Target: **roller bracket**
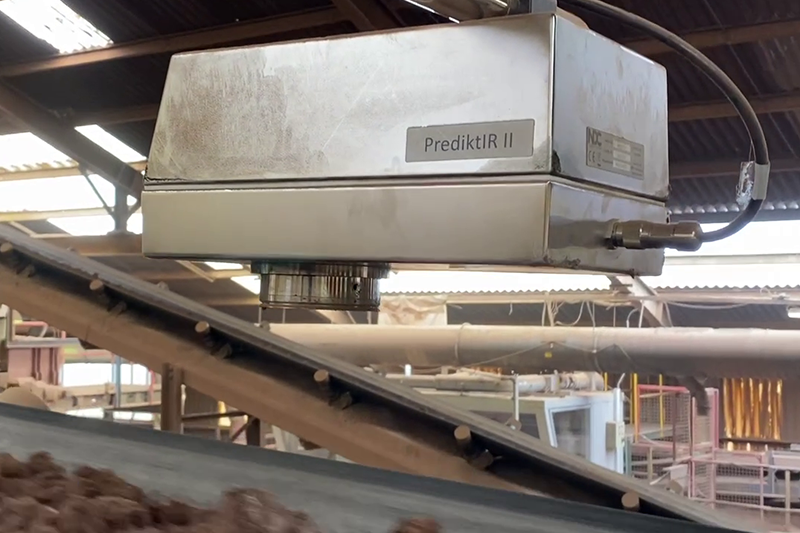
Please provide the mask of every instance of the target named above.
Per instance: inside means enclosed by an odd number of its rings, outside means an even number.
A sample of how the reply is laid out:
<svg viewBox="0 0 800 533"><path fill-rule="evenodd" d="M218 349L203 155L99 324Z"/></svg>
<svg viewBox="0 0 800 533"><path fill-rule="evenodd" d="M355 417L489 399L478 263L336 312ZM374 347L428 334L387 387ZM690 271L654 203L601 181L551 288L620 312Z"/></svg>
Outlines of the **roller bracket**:
<svg viewBox="0 0 800 533"><path fill-rule="evenodd" d="M488 450L477 448L472 438L472 433L468 426L457 426L453 433L457 445L461 451L463 456L471 466L483 470L487 469L495 461L495 457Z"/></svg>
<svg viewBox="0 0 800 533"><path fill-rule="evenodd" d="M318 387L330 405L341 410L347 409L355 403L353 395L347 391L339 392L333 385L328 371L322 369L315 371L313 378Z"/></svg>
<svg viewBox="0 0 800 533"><path fill-rule="evenodd" d="M29 278L34 276L36 273L36 269L34 265L30 263L22 263L17 269L17 274L23 277Z"/></svg>
<svg viewBox="0 0 800 533"><path fill-rule="evenodd" d="M214 335L212 328L208 322L204 321L200 321L195 324L194 330L201 338L203 343L210 351L213 357L223 359L231 358L234 352L233 348L230 344Z"/></svg>

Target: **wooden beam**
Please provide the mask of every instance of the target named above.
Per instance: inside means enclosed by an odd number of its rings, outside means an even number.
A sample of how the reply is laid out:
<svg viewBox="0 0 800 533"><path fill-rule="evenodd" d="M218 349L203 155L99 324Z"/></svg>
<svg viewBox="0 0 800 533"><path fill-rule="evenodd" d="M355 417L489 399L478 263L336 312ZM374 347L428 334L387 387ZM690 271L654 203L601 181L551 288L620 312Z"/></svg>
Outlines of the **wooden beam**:
<svg viewBox="0 0 800 533"><path fill-rule="evenodd" d="M741 44L800 35L800 20L791 20L741 26L731 28L707 30L689 33L682 36L688 43L701 50L719 46ZM629 48L643 55L650 57L671 52L673 50L661 42L648 38L623 43Z"/></svg>
<svg viewBox="0 0 800 533"><path fill-rule="evenodd" d="M370 31L395 29L401 26L393 16L380 2L380 0L332 0L333 4L344 16L348 18L359 31Z"/></svg>
<svg viewBox="0 0 800 533"><path fill-rule="evenodd" d="M128 58L159 54L166 54L217 47L232 43L265 38L332 24L340 23L345 20L340 10L329 8L280 17L275 17L248 22L234 24L202 30L114 45L105 48L55 56L18 64L7 65L0 67L0 77L10 77Z"/></svg>

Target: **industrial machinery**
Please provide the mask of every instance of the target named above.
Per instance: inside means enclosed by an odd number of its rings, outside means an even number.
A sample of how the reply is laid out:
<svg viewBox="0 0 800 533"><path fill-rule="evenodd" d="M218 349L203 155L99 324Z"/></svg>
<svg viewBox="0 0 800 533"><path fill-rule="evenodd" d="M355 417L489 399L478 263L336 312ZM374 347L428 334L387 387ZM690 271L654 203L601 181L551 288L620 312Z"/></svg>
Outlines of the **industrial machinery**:
<svg viewBox="0 0 800 533"><path fill-rule="evenodd" d="M603 391L603 379L599 374L590 372L540 375L501 376L462 370L451 374L417 375L387 374L386 378L414 388L421 393L457 408L475 413L495 421L512 427L553 447L583 458L599 466L618 473L624 473L625 427L623 412L623 395L619 389ZM324 452L316 456L325 457Z"/></svg>
<svg viewBox="0 0 800 533"><path fill-rule="evenodd" d="M665 201L668 186L665 70L533 0L531 14L410 30L182 55L172 59L153 143L143 201L145 255L156 257L245 261L261 276L263 304L338 309L376 309L378 302L377 281L392 268L579 269L631 274L659 274L664 246L690 250L733 233L753 218L766 192L768 155L755 114L726 77L701 55L695 58L732 99L752 134L755 162L744 166L742 188L752 193L733 224L707 235L694 223L668 224ZM184 383L367 467L252 450L230 452L211 443L91 424L0 406L5 451L47 450L64 464L88 463L108 468L113 457L125 457L124 474L164 494L180 492L201 500L229 485L267 486L289 504L331 520L333 530L364 531L397 511L398 503L439 516L451 530L557 531L614 530L712 531L711 527L754 528L608 470L478 414L453 407L441 394L424 394L137 279L57 247L0 226L0 294L9 306L80 335L81 339L173 376L178 368ZM691 56L688 45L635 20L639 27ZM598 10L615 9L596 0L568 0ZM160 475L166 463L176 476Z"/></svg>
<svg viewBox="0 0 800 533"><path fill-rule="evenodd" d="M379 306L378 281L393 268L564 269L643 275L660 275L665 247L696 250L703 241L725 237L725 231L705 236L697 223L668 224L665 203L668 191L667 84L665 68L595 33L558 11L554 1L530 3L533 13L421 28L177 55L171 61L150 154L143 198L143 252L150 257L250 262L253 272L261 275L261 300L264 305L371 311ZM766 164L755 165L754 209L766 190ZM572 0L573 4L615 9L595 0ZM755 134L756 155L766 160L766 151Z"/></svg>
<svg viewBox="0 0 800 533"><path fill-rule="evenodd" d="M432 396L449 405L484 416L500 423L514 426L521 431L550 445L618 473L624 473L624 449L625 427L623 415L623 398L620 389L603 391L603 378L596 373L554 374L548 375L494 376L462 371L458 373L432 376L408 376L390 375L386 377L417 389L421 393Z"/></svg>

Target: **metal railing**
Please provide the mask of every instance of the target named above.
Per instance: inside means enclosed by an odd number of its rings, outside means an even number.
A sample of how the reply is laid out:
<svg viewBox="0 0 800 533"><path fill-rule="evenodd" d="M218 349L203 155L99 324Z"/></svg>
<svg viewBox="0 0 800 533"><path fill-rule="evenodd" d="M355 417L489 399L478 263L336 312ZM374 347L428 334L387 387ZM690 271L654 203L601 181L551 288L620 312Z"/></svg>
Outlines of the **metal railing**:
<svg viewBox="0 0 800 533"><path fill-rule="evenodd" d="M711 453L689 459L687 495L691 499L728 512L740 512L743 517L759 516L761 520L775 527L784 527L787 531L800 526L800 456L775 457L767 453L755 452L732 452L714 449Z"/></svg>

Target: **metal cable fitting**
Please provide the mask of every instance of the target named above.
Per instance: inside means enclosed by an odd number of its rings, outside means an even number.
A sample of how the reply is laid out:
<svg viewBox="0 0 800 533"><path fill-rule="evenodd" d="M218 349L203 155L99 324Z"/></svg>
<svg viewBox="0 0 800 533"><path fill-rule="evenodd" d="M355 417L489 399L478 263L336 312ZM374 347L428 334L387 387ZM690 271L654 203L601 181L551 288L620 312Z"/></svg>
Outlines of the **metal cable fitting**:
<svg viewBox="0 0 800 533"><path fill-rule="evenodd" d="M699 223L690 221L674 223L657 223L645 221L618 221L613 224L608 241L610 249L621 248L639 250L672 248L681 251L692 252L696 251L701 247L703 238L703 230Z"/></svg>

